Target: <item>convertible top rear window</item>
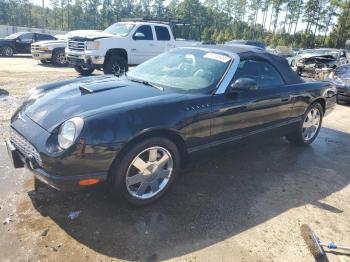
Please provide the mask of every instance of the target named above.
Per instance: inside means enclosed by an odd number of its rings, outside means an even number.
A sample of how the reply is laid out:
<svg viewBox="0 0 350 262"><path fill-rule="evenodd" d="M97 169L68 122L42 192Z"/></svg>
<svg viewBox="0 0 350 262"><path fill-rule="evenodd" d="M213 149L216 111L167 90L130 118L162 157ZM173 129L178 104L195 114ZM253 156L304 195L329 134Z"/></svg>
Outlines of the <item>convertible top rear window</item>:
<svg viewBox="0 0 350 262"><path fill-rule="evenodd" d="M180 91L191 92L200 92L215 89L217 85L222 78L231 63L232 58L226 54L212 50L208 51L200 49L178 49L171 52L160 55L138 66L127 74L131 79L135 79L143 81L165 88L176 89Z"/></svg>

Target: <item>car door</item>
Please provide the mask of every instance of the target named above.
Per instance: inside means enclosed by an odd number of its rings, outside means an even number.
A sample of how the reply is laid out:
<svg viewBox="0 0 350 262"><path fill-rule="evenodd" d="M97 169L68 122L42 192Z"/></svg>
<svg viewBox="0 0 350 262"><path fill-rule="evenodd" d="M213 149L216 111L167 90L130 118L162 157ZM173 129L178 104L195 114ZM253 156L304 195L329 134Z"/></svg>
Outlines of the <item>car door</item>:
<svg viewBox="0 0 350 262"><path fill-rule="evenodd" d="M293 106L292 96L293 90L285 84L279 72L269 62L261 60L248 59L241 61L235 74L233 82L240 78L249 78L255 80L257 86L257 90L238 90L231 93L219 94L213 96L213 113L211 135L213 140L228 140L242 137L261 132L281 127L288 122L290 117Z"/></svg>
<svg viewBox="0 0 350 262"><path fill-rule="evenodd" d="M168 27L164 26L154 26L155 33L156 37L156 44L155 42L157 53L159 54L167 51L174 47L174 40L173 40L169 31Z"/></svg>
<svg viewBox="0 0 350 262"><path fill-rule="evenodd" d="M32 44L34 41L34 33L27 33L20 35L16 40L16 45L15 43L16 48L16 52L19 53L30 53L31 42Z"/></svg>
<svg viewBox="0 0 350 262"><path fill-rule="evenodd" d="M141 26L137 28L132 36L132 41L130 50L131 54L130 61L131 64L140 64L149 59L157 55L158 54L156 49L155 42L154 38L155 39L152 28L150 25L141 25Z"/></svg>

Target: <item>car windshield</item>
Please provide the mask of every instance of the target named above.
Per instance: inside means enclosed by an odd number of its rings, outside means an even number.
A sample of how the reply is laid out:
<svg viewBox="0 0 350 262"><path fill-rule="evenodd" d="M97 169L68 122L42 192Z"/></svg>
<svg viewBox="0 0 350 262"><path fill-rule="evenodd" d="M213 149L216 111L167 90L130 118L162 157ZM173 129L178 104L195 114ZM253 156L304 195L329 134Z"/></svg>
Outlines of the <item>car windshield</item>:
<svg viewBox="0 0 350 262"><path fill-rule="evenodd" d="M131 23L115 23L104 30L104 32L120 36L125 37L129 35L131 31L134 27L135 25Z"/></svg>
<svg viewBox="0 0 350 262"><path fill-rule="evenodd" d="M10 35L6 37L4 38L6 39L16 39L19 35L20 37L20 33L15 33Z"/></svg>
<svg viewBox="0 0 350 262"><path fill-rule="evenodd" d="M212 90L216 87L228 68L232 60L231 57L223 53L212 50L204 50L185 48L181 48L165 53L145 62L129 72L128 76L130 80L142 81L149 84L166 89L168 88L186 92L199 92Z"/></svg>
<svg viewBox="0 0 350 262"><path fill-rule="evenodd" d="M300 50L298 54L310 54L314 53L314 50L307 49L305 50Z"/></svg>
<svg viewBox="0 0 350 262"><path fill-rule="evenodd" d="M338 53L339 55L338 51L330 50L316 50L315 49L314 54L321 55L330 55L334 57L334 58L338 58Z"/></svg>

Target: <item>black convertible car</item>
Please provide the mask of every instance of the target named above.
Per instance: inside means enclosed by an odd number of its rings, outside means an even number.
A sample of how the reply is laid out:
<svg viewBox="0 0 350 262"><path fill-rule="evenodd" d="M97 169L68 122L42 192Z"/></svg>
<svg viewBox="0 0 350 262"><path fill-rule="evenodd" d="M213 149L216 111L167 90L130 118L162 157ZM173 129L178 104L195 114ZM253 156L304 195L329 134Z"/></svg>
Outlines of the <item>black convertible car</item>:
<svg viewBox="0 0 350 262"><path fill-rule="evenodd" d="M48 34L41 33L23 32L18 32L20 33L15 33L8 36L4 38L0 38L0 55L9 57L14 55L15 54L30 54L31 52L31 44L35 42L50 40L57 40L55 37Z"/></svg>
<svg viewBox="0 0 350 262"><path fill-rule="evenodd" d="M7 143L8 151L16 168L26 166L35 173L35 178L58 189L73 189L107 181L115 193L136 205L147 204L162 196L168 189L188 155L201 150L259 135L286 135L291 142L302 145L311 144L318 135L324 115L330 112L336 101L336 88L326 82L304 82L290 68L285 59L268 53L260 48L237 45L233 47L225 46L204 46L200 48L179 48L154 58L136 67L125 76L101 76L68 80L45 85L32 90L23 104L15 113L11 120L11 135Z"/></svg>

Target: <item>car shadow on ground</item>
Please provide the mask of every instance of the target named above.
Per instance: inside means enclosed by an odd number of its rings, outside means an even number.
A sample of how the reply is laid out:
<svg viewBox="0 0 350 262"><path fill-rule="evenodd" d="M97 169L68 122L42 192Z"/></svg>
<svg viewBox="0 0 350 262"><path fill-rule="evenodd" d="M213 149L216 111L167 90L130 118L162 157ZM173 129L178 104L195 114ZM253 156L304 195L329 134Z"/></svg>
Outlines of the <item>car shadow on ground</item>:
<svg viewBox="0 0 350 262"><path fill-rule="evenodd" d="M65 66L59 66L55 65L51 62L49 62L43 63L38 61L37 65L42 66L40 67L53 68L72 68L72 69L75 67L67 65Z"/></svg>
<svg viewBox="0 0 350 262"><path fill-rule="evenodd" d="M14 59L19 58L25 58L32 59L32 57L29 53L28 55L24 54L16 54L11 57L5 56L1 56L0 54L0 59L3 58L10 58Z"/></svg>
<svg viewBox="0 0 350 262"><path fill-rule="evenodd" d="M350 134L324 128L319 137L311 147L294 147L283 138L245 145L238 145L239 149L226 148L213 150L195 157L177 179L171 191L156 203L142 208L134 208L122 201L115 202L105 193L106 187L100 186L89 190L70 194L53 192L44 186L37 192L28 192L34 206L43 216L49 216L64 231L79 242L102 254L121 259L146 261L169 259L190 253L215 244L277 216L289 209L311 203L327 212L339 213L343 211L335 207L320 204L320 200L349 185L350 179L348 174L349 166ZM70 221L62 210L73 210L82 210L81 214L75 221ZM301 221L301 223L309 223L312 221Z"/></svg>

